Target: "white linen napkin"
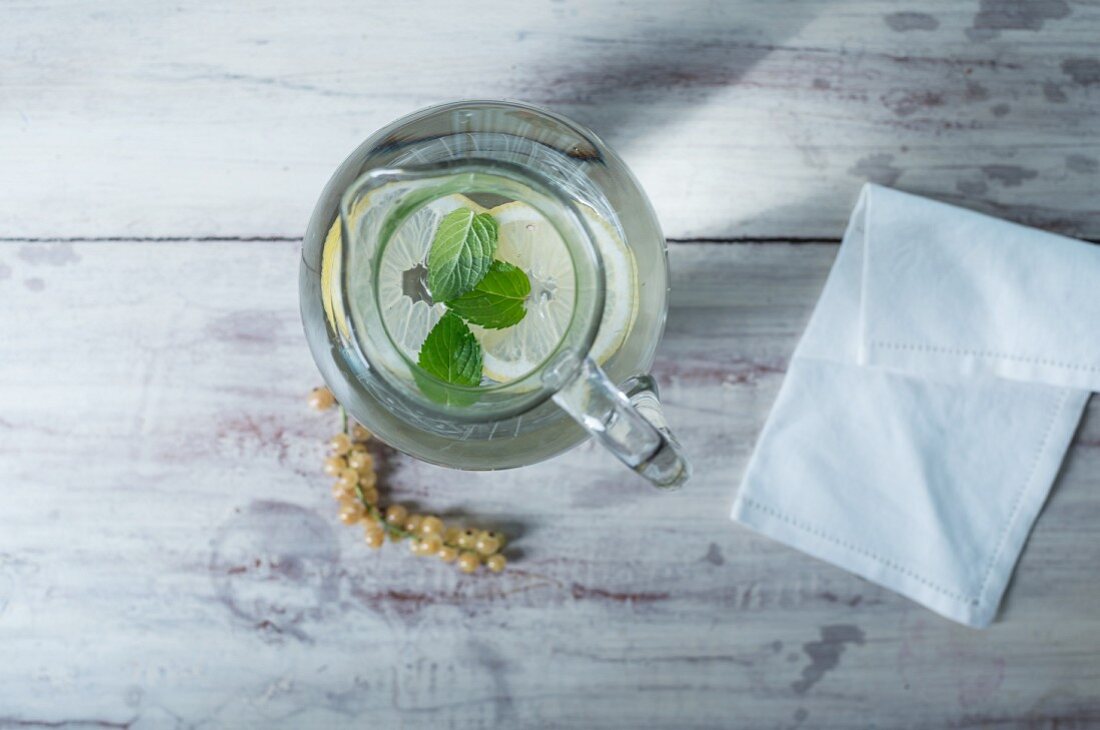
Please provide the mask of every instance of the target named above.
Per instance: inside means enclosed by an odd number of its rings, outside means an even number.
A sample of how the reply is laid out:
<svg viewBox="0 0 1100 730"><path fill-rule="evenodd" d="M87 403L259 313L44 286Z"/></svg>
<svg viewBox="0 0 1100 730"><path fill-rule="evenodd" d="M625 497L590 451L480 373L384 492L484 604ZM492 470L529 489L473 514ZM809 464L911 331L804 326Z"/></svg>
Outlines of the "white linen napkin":
<svg viewBox="0 0 1100 730"><path fill-rule="evenodd" d="M1025 227L875 185L864 186L832 270L753 453L733 508L732 519L764 534L898 592L951 619L973 626L986 627L993 618L1031 527L1047 495L1091 391L1100 389L1100 247Z"/></svg>

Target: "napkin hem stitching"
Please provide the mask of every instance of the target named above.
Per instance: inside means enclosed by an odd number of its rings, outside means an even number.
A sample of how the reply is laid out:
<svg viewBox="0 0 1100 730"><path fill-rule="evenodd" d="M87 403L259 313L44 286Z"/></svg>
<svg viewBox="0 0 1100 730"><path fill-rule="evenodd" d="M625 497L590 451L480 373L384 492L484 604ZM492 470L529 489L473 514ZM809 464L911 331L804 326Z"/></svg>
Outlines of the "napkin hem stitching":
<svg viewBox="0 0 1100 730"><path fill-rule="evenodd" d="M937 352L956 355L991 358L998 358L1033 364L1067 369L1100 372L1100 365L1065 363L1037 357L1016 355L1005 353L986 351L969 350L958 348L952 348L915 344L881 341L872 341L871 346L896 349Z"/></svg>
<svg viewBox="0 0 1100 730"><path fill-rule="evenodd" d="M1069 395L1067 390L1057 400L1047 427L1041 440L1031 469L1026 479L1016 493L1012 508L998 538L997 546L991 558L978 592L978 603L982 600L989 582L997 565L1006 543L1008 534L1015 523L1023 497L1033 483L1044 453L1046 452L1050 436L1058 420L1058 415L1062 412Z"/></svg>
<svg viewBox="0 0 1100 730"><path fill-rule="evenodd" d="M751 497L741 496L740 501L750 507L770 515L775 518L787 523L796 528L843 548L870 558L878 562L884 567L917 581L929 588L947 597L955 600L974 604L978 603L978 599L971 599L942 587L932 582L907 568L858 546L834 537L808 524L795 519L773 508L758 502Z"/></svg>

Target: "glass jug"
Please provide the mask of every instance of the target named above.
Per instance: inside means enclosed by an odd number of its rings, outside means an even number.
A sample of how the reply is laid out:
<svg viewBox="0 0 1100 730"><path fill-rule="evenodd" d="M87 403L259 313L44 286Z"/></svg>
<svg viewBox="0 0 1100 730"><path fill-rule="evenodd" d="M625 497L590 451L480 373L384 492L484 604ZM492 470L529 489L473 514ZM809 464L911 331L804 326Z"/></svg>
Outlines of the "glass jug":
<svg viewBox="0 0 1100 730"><path fill-rule="evenodd" d="M692 471L666 424L649 370L664 326L668 299L668 268L665 241L650 205L624 163L590 131L556 114L515 102L469 101L431 107L398 120L370 137L341 165L324 190L306 230L300 274L300 305L309 347L325 381L350 414L388 444L419 459L449 467L486 470L528 465L567 450L592 435L628 466L659 487L680 487ZM443 218L459 208L497 230L496 259L526 273L530 291L523 300L525 319L510 329L483 329L472 320L459 326L471 334L484 363L480 382L457 384L420 367L427 339L455 304L434 301L428 282L428 253Z"/></svg>

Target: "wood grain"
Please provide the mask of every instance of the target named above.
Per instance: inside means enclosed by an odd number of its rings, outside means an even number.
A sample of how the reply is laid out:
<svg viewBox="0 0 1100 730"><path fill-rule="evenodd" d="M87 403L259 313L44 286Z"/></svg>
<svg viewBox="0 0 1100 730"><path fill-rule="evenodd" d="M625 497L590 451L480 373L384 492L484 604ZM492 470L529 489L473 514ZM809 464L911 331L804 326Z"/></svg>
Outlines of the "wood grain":
<svg viewBox="0 0 1100 730"><path fill-rule="evenodd" d="M0 475L0 727L364 727L508 728L931 727L1088 727L1100 722L1100 591L1094 571L1100 559L1100 409L1093 404L1023 557L999 622L984 632L955 626L889 592L734 526L726 517L736 483L836 249L828 245L675 245L672 252L676 301L656 368L671 419L696 463L698 477L679 494L659 494L637 481L591 445L523 471L478 474L448 472L378 450L388 493L454 517L471 515L514 536L512 568L501 576L464 577L436 562L418 562L397 545L374 554L337 521L318 462L333 419L308 412L303 396L317 381L296 317L297 242L230 244L161 243L0 244Z"/></svg>
<svg viewBox="0 0 1100 730"><path fill-rule="evenodd" d="M478 0L451 7L433 0L381 3L324 0L311 3L99 2L13 0L0 13L0 237L298 237L324 181L340 160L372 130L420 106L461 97L511 97L549 106L590 124L627 158L653 199L671 238L839 237L860 183L869 179L1079 237L1100 238L1100 51L1100 5L1093 0L931 0L913 8L888 1L703 2L549 0L510 5Z"/></svg>
<svg viewBox="0 0 1100 730"><path fill-rule="evenodd" d="M433 728L1090 727L1100 726L1100 541L1100 406L1092 404L1025 551L997 624L982 633L951 624L888 591L743 530L725 519L737 481L819 291L860 184L868 179L1070 235L1100 240L1100 4L1093 0L935 0L907 6L880 0L539 2L265 3L9 0L0 7L0 382L0 728L325 727ZM466 577L393 546L374 554L337 521L318 462L332 422L305 409L304 394L318 381L296 318L298 242L315 197L338 162L372 130L417 107L462 97L511 97L549 106L590 125L626 157L651 195L672 245L674 305L656 367L670 419L695 462L697 478L679 494L655 494L592 445L520 472L453 473L375 449L388 494L460 520L466 516L515 536L505 575Z"/></svg>

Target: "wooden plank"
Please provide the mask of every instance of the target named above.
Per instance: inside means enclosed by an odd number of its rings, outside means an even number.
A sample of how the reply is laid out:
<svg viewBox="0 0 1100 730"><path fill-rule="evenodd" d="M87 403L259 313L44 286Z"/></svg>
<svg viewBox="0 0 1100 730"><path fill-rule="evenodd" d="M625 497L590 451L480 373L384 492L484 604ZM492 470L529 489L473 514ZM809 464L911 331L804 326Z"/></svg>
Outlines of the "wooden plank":
<svg viewBox="0 0 1100 730"><path fill-rule="evenodd" d="M320 187L342 158L372 130L420 106L461 97L511 97L547 105L590 124L627 157L654 201L670 238L839 237L859 185L867 179L956 202L1069 235L1100 238L1100 56L1100 3L1085 1L959 3L942 0L921 3L919 13L886 0L713 3L542 1L507 7L491 0L468 0L459 8L429 0L364 5L350 0L222 4L189 0L168 4L121 0L105 4L16 0L0 8L0 235L11 237L101 236L300 236Z"/></svg>
<svg viewBox="0 0 1100 730"><path fill-rule="evenodd" d="M1000 621L983 633L954 625L885 590L741 529L725 518L744 463L835 252L831 245L675 246L671 253L678 296L657 367L670 417L696 463L697 477L683 492L665 495L649 490L591 445L522 471L482 474L446 472L381 450L385 487L393 496L450 515L468 515L515 535L512 567L502 576L461 577L447 565L416 561L397 546L373 554L337 522L318 463L332 420L306 411L303 394L318 381L296 320L297 243L6 244L0 250L0 430L0 727L561 727L592 728L1088 726L1100 721L1100 633L1097 522L1100 517L1100 409L1093 405L1023 557Z"/></svg>

